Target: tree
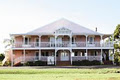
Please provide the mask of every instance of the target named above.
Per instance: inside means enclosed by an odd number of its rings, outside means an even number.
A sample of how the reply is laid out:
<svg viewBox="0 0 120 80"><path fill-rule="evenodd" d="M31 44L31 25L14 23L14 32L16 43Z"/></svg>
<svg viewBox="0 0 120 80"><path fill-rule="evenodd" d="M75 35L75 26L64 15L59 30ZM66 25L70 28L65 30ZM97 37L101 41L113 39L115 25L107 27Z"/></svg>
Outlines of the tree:
<svg viewBox="0 0 120 80"><path fill-rule="evenodd" d="M5 44L5 48L12 47L10 46L14 43L14 39L12 38L10 39L4 39L3 43Z"/></svg>
<svg viewBox="0 0 120 80"><path fill-rule="evenodd" d="M114 42L115 40L114 45L115 51L114 58L116 65L119 65L120 61L120 25L119 23L116 27L116 28L114 32Z"/></svg>
<svg viewBox="0 0 120 80"><path fill-rule="evenodd" d="M3 43L5 44L5 48L7 49L11 48L14 42L14 39L12 38L10 39L4 39ZM5 66L6 65L10 65L11 62L7 59L3 60L3 61L2 65ZM6 52L5 54L7 54ZM7 58L8 58L8 57L7 56Z"/></svg>
<svg viewBox="0 0 120 80"><path fill-rule="evenodd" d="M116 39L120 40L120 25L119 23L116 27L115 31L114 32L114 39Z"/></svg>
<svg viewBox="0 0 120 80"><path fill-rule="evenodd" d="M6 56L2 53L0 53L0 61L2 61L5 57Z"/></svg>

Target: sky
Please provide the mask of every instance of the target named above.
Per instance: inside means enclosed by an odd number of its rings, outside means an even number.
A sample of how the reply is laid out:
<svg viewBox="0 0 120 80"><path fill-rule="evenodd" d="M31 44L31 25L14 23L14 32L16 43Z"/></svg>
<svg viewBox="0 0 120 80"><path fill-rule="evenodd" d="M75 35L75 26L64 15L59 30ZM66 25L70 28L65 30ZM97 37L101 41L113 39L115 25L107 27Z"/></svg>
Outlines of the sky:
<svg viewBox="0 0 120 80"><path fill-rule="evenodd" d="M120 0L0 0L0 53L3 52L4 52L5 48L4 47L3 40L7 38L10 38L9 34L16 33L25 33L47 24L55 21L59 19L64 18L74 22L90 29L95 30L96 26L98 28L98 32L109 34L113 33L116 27L120 22Z"/></svg>

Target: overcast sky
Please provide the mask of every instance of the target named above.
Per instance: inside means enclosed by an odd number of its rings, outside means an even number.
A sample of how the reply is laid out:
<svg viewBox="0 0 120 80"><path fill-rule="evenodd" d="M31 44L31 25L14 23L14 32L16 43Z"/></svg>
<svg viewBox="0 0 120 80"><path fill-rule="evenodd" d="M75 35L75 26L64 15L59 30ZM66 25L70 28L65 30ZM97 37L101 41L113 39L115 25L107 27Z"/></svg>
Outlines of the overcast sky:
<svg viewBox="0 0 120 80"><path fill-rule="evenodd" d="M24 33L32 30L47 24L59 19L64 18L65 18L72 21L77 23L90 29L95 30L95 26L96 27L98 28L98 32L109 34L114 32L116 25L120 23L120 0L0 0L0 40L0 52L3 52L4 50L4 46L3 41L5 38L9 38L9 34L12 33Z"/></svg>

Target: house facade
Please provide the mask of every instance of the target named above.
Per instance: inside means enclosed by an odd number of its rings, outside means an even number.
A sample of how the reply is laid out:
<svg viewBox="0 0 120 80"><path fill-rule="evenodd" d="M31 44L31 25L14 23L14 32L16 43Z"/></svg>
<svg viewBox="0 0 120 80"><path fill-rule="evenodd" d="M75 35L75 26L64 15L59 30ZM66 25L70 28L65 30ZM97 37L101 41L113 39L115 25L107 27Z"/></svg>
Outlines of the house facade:
<svg viewBox="0 0 120 80"><path fill-rule="evenodd" d="M78 61L87 60L91 61L96 60L101 62L101 63L106 60L113 60L113 56L109 56L111 55L111 52L109 51L113 51L114 47L113 46L113 41L110 41L109 38L112 35L98 33L97 31L93 31L89 29L77 24L65 19L61 19L59 20L44 26L37 29L24 34L10 34L11 37L14 38L14 43L12 44L11 53L11 61L12 66L17 64L20 63L24 63L28 61L43 61L47 62L48 65L54 64L55 65L65 64L69 63L71 66L73 61ZM106 37L109 40L105 41Z"/></svg>

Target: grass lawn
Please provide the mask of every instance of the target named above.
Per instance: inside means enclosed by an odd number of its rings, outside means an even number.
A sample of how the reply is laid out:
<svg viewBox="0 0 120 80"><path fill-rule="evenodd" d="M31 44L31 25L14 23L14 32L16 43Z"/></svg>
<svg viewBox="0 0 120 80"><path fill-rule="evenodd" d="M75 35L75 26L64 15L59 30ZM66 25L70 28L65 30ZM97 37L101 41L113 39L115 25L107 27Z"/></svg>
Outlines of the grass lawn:
<svg viewBox="0 0 120 80"><path fill-rule="evenodd" d="M119 71L120 71L120 69L0 69L0 80L120 80L120 73L116 73Z"/></svg>
<svg viewBox="0 0 120 80"><path fill-rule="evenodd" d="M0 61L0 67L2 65L2 61Z"/></svg>

